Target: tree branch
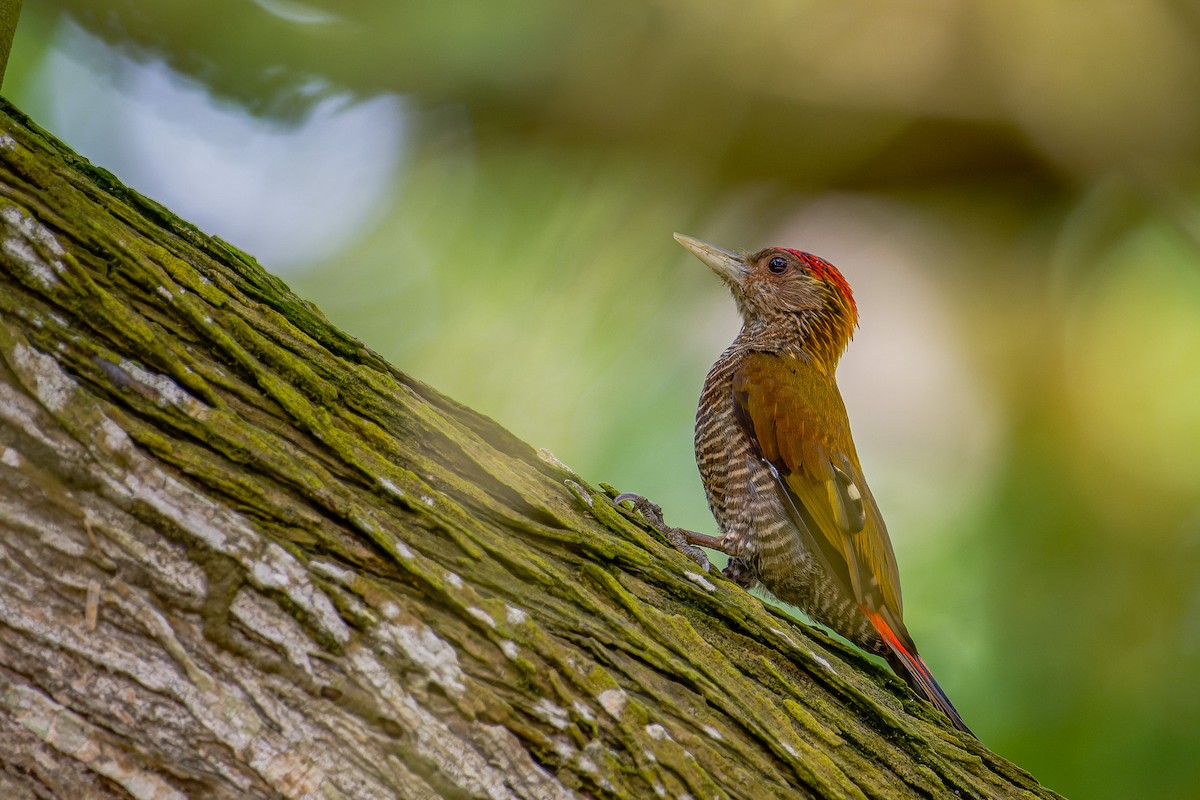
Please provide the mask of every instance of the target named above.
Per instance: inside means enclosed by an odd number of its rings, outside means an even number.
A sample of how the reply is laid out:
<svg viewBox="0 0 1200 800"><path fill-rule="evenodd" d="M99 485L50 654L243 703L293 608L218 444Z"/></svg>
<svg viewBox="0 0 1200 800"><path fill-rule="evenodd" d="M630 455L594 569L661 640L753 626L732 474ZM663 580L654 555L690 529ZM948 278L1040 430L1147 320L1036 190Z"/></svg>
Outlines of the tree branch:
<svg viewBox="0 0 1200 800"><path fill-rule="evenodd" d="M686 560L556 460L393 367L340 331L242 252L202 233L78 157L7 105L0 105L0 794L7 797L653 797L1054 797L1025 773L954 730L887 672Z"/></svg>

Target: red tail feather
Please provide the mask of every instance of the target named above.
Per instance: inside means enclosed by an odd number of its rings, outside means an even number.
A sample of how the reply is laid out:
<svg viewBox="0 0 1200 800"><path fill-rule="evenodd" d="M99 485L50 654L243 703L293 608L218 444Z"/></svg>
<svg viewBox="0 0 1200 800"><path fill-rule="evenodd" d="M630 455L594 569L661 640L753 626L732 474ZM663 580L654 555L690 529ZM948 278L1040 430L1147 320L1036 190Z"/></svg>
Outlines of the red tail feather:
<svg viewBox="0 0 1200 800"><path fill-rule="evenodd" d="M916 651L915 647L907 635L902 639L892 628L880 613L864 608L862 610L888 646L888 652L885 657L895 672L908 683L915 692L940 709L958 729L974 736Z"/></svg>

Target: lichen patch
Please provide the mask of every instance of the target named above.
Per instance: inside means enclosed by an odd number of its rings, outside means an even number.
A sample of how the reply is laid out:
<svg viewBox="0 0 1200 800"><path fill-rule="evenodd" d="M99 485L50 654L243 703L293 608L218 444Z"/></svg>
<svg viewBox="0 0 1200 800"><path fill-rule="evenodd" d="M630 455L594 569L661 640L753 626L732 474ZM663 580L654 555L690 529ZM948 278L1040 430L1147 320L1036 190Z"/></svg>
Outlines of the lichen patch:
<svg viewBox="0 0 1200 800"><path fill-rule="evenodd" d="M407 657L424 670L430 679L437 683L452 697L459 697L466 691L465 681L466 677L459 663L457 654L453 647L434 633L430 628L422 623L416 622L412 624L394 624L386 626L391 638Z"/></svg>
<svg viewBox="0 0 1200 800"><path fill-rule="evenodd" d="M0 245L4 252L15 260L19 266L24 268L25 274L46 289L53 289L61 283L60 276L66 273L65 251L53 234L26 210L9 202L4 202L0 207L0 218L9 225L9 234Z"/></svg>
<svg viewBox="0 0 1200 800"><path fill-rule="evenodd" d="M608 689L599 693L597 699L600 704L610 716L615 719L619 719L623 711L627 701L627 695L623 690L617 689Z"/></svg>
<svg viewBox="0 0 1200 800"><path fill-rule="evenodd" d="M539 698L532 707L533 713L541 719L559 730L565 730L569 727L570 721L567 710L545 698Z"/></svg>
<svg viewBox="0 0 1200 800"><path fill-rule="evenodd" d="M31 347L19 342L12 349L12 364L27 379L32 377L32 388L40 403L49 410L56 413L61 411L66 407L78 385L60 368L55 360Z"/></svg>

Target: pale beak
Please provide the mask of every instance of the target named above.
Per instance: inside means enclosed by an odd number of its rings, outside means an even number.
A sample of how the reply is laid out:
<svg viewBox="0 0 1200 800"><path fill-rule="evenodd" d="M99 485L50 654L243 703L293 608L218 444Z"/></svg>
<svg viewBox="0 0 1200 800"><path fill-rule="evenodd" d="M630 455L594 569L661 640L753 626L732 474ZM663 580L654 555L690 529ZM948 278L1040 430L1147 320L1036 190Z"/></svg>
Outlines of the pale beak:
<svg viewBox="0 0 1200 800"><path fill-rule="evenodd" d="M748 271L744 259L739 255L683 234L675 233L674 237L676 241L711 269L727 283L731 286L740 286L742 280Z"/></svg>

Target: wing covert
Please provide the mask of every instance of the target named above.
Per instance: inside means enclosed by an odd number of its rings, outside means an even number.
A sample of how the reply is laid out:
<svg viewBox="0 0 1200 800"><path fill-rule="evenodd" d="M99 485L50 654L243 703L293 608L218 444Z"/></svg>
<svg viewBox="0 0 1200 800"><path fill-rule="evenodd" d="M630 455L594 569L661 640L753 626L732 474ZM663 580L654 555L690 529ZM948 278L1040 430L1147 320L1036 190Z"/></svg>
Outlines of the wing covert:
<svg viewBox="0 0 1200 800"><path fill-rule="evenodd" d="M879 511L859 467L842 398L832 380L813 365L797 357L752 352L733 376L735 411L742 428L754 443L761 458L770 463L792 510L798 515L797 528L815 540L808 543L859 604L874 609L886 608L898 617L902 612L898 572L892 547Z"/></svg>

